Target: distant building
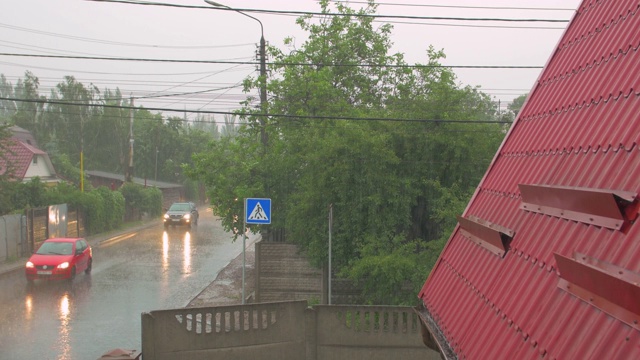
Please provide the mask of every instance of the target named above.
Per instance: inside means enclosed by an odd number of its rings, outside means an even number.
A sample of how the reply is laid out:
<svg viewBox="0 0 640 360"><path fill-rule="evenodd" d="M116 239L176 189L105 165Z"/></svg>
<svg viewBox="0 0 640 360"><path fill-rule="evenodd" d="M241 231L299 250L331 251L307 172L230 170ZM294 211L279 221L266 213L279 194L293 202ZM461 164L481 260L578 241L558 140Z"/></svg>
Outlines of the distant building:
<svg viewBox="0 0 640 360"><path fill-rule="evenodd" d="M584 0L564 33L479 185L419 294L424 306L419 310L425 331L424 342L441 351L443 359L640 359L640 202L640 50L640 14L637 0Z"/></svg>
<svg viewBox="0 0 640 360"><path fill-rule="evenodd" d="M51 161L47 153L37 148L37 144L32 134L28 131L14 125L10 130L13 134L11 138L5 140L4 144L7 150L4 155L4 158L0 158L0 175L7 175L12 181L27 182L38 176L43 183L57 183L61 181L58 177Z"/></svg>
<svg viewBox="0 0 640 360"><path fill-rule="evenodd" d="M183 185L134 177L132 181L137 184L147 187L157 187L163 193L163 207L167 208L174 202L186 201L185 198L185 190ZM124 184L125 180L124 174L118 174L101 171L85 171L85 175L88 179L92 186L97 187L104 186L114 190L119 188Z"/></svg>

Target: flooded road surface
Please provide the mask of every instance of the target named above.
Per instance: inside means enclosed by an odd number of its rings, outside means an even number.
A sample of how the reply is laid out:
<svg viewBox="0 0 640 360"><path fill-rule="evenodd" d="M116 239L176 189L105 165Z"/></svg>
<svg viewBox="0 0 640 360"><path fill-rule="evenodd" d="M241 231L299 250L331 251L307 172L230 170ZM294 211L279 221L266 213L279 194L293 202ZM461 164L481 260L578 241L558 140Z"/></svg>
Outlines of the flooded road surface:
<svg viewBox="0 0 640 360"><path fill-rule="evenodd" d="M131 235L112 239L93 246L94 255L93 268L91 275L79 274L73 282L38 282L28 287L22 271L0 278L0 359L13 360L31 359L86 360L97 359L108 350L116 348L141 350L141 313L153 310L184 307L216 278L217 273L242 251L242 239L232 242L232 236L224 232L209 210L202 210L198 226L189 231L184 228L164 230L158 219L158 225Z"/></svg>

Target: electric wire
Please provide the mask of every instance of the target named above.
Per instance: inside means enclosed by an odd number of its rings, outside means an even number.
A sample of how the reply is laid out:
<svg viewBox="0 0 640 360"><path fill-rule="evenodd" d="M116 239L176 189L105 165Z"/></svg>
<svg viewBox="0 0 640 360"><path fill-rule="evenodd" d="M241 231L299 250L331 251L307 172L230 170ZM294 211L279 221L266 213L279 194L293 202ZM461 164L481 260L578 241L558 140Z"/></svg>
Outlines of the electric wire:
<svg viewBox="0 0 640 360"><path fill-rule="evenodd" d="M271 14L291 14L305 16L313 15L324 16L339 16L362 17L377 18L400 19L442 20L463 21L485 21L508 22L540 22L563 23L569 22L569 20L561 19L539 19L493 18L475 18L453 17L420 16L400 15L367 14L355 13L329 13L302 11L271 10L261 9L228 8L205 6L199 6L163 3L128 0L86 0L84 1L111 3L127 4L132 5L155 6L182 8L241 12Z"/></svg>
<svg viewBox="0 0 640 360"><path fill-rule="evenodd" d="M492 6L475 6L453 5L444 5L422 4L396 3L377 2L376 1L376 5L390 6L409 7L441 8L466 9L495 10L516 10L539 11L575 11L575 9L565 8L547 8L525 7L514 7ZM337 3L360 4L369 4L365 1L339 0L334 0L332 1Z"/></svg>
<svg viewBox="0 0 640 360"><path fill-rule="evenodd" d="M412 65L382 64L325 64L303 63L281 62L266 62L267 65L282 66L320 66L343 67L368 67L372 68L377 67L400 68L435 68L480 69L542 69L544 66L512 65L420 65L416 64ZM260 65L261 62L236 61L201 60L189 59L163 59L141 58L111 57L79 56L63 56L35 54L7 53L0 53L0 56L33 57L34 58L48 58L67 59L90 60L121 61L144 62L185 63L198 64L235 64Z"/></svg>
<svg viewBox="0 0 640 360"><path fill-rule="evenodd" d="M426 123L447 123L470 124L509 124L509 121L497 120L467 120L463 119L457 120L431 119L411 119L395 118L373 117L326 116L294 115L284 114L262 113L245 112L239 111L229 112L206 110L194 110L146 107L145 110L152 111L205 114L233 115L241 117L261 117L293 119L322 120L371 121L401 122ZM24 99L5 97L0 97L0 100L15 101L33 103L92 107L115 108L120 109L135 110L139 108L129 106L88 103L80 103L43 99Z"/></svg>
<svg viewBox="0 0 640 360"><path fill-rule="evenodd" d="M111 45L135 47L149 48L184 49L214 49L219 48L242 47L256 44L253 43L234 44L224 45L189 46L166 45L131 43L120 42L96 39L63 34L31 29L18 26L0 23L0 27L43 35L88 42Z"/></svg>

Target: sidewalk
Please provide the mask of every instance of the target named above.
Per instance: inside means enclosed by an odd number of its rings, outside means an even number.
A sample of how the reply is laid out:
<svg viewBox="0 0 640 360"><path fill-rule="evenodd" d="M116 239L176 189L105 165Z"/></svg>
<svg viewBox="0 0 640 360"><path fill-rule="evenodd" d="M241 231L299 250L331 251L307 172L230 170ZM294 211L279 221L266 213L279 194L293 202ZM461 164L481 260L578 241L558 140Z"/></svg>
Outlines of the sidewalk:
<svg viewBox="0 0 640 360"><path fill-rule="evenodd" d="M221 270L211 284L196 296L186 307L205 307L242 304L242 275L243 255L242 252ZM254 234L250 234L247 238L245 246L245 295L246 303L252 303L255 281L255 242L259 241L260 235ZM235 241L243 241L239 239Z"/></svg>

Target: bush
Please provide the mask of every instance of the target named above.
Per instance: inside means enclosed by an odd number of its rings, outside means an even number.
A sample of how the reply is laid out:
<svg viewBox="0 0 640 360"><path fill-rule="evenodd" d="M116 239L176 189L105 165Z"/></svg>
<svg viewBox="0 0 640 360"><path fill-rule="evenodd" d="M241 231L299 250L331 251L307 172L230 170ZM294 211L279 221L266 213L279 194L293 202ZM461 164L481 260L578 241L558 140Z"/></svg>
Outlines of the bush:
<svg viewBox="0 0 640 360"><path fill-rule="evenodd" d="M84 212L86 221L85 226L88 234L93 234L111 230L120 227L125 218L127 211L131 214L140 214L144 212L154 217L160 216L162 212L162 193L158 188L141 186L133 183L127 183L122 186L119 191L113 191L104 186L89 191L81 192L74 184L60 183L53 187L48 186L36 178L29 182L23 183L0 181L0 213L5 214L31 208L62 204L68 204L79 209ZM136 219L131 215L128 219Z"/></svg>
<svg viewBox="0 0 640 360"><path fill-rule="evenodd" d="M163 195L161 190L157 188L153 187L143 189L144 201L141 207L142 211L147 213L150 217L159 217L162 213Z"/></svg>
<svg viewBox="0 0 640 360"><path fill-rule="evenodd" d="M125 208L125 201L123 195L119 192L110 190L106 187L102 186L95 191L101 198L104 204L104 215L103 217L105 224L107 230L113 229L119 227L124 218Z"/></svg>
<svg viewBox="0 0 640 360"><path fill-rule="evenodd" d="M158 188L150 187L146 187L133 183L126 183L119 189L125 200L126 213L129 215L126 217L130 220L138 220L142 213L145 212L151 216L159 216L162 211L162 193Z"/></svg>

